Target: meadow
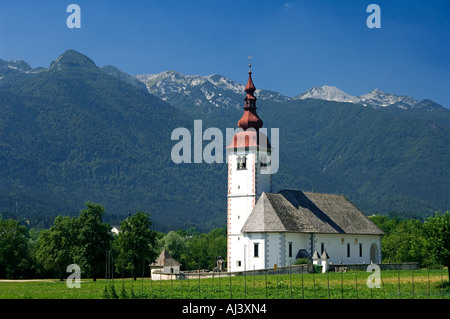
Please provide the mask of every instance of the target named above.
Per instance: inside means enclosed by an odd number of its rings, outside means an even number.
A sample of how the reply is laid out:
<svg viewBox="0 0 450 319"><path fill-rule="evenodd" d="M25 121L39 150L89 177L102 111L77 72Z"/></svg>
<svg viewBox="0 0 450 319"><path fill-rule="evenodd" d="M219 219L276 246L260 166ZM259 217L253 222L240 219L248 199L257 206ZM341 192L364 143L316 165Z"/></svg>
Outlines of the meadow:
<svg viewBox="0 0 450 319"><path fill-rule="evenodd" d="M99 279L95 282L90 279L81 279L81 288L68 288L65 281L54 280L0 281L0 299L136 299L140 298L151 299L450 299L450 293L447 270L443 269L431 270L426 269L410 271L385 270L381 272L381 284L379 288L368 288L367 279L370 274L362 271L336 272L309 274L287 274L279 275L275 273L264 275L231 276L226 273L215 273L214 277L204 278L177 279L158 281L147 278L139 278L135 281L129 278Z"/></svg>

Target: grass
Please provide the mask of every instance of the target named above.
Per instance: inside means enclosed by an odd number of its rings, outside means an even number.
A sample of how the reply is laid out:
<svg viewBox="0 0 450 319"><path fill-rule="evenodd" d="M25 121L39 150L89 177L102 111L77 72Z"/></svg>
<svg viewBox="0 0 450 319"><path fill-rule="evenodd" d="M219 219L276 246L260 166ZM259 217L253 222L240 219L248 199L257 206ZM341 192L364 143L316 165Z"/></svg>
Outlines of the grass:
<svg viewBox="0 0 450 319"><path fill-rule="evenodd" d="M181 280L153 281L148 278L140 278L136 281L129 279L100 280L94 281L87 279L81 280L81 288L68 288L65 281L52 280L42 281L24 281L0 282L0 299L85 299L118 298L187 299L329 299L450 299L450 293L447 270L386 271L381 271L381 287L370 289L366 283L369 273L361 271L354 271L343 273L332 272L325 274L252 275L232 277L225 273L217 274L212 278Z"/></svg>

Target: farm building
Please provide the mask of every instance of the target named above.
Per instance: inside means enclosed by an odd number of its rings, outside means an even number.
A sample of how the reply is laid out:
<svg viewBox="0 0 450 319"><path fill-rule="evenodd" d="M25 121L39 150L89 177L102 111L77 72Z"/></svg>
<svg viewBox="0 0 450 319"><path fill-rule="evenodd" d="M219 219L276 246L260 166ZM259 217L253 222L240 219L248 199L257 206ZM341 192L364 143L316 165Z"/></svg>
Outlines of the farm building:
<svg viewBox="0 0 450 319"><path fill-rule="evenodd" d="M180 264L177 260L173 259L171 255L164 248L156 260L156 261L150 265L150 269L151 275L152 280L160 280L171 279L173 275L178 276L180 273Z"/></svg>

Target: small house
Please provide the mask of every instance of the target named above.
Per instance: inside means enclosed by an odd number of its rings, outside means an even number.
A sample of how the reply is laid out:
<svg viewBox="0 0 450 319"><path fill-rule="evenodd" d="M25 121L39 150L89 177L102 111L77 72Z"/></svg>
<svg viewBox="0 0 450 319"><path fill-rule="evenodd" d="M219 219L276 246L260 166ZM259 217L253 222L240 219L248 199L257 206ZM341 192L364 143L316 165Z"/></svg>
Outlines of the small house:
<svg viewBox="0 0 450 319"><path fill-rule="evenodd" d="M151 276L152 280L160 280L171 279L173 275L179 276L180 272L180 268L181 264L171 256L167 250L163 249L161 253L154 263L151 264L150 267Z"/></svg>

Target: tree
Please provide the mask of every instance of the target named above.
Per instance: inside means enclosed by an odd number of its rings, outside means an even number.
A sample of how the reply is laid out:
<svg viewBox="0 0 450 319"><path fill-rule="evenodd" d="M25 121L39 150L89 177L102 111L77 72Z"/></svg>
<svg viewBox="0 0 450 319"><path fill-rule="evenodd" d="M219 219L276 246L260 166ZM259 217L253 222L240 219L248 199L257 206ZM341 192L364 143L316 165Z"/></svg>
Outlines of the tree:
<svg viewBox="0 0 450 319"><path fill-rule="evenodd" d="M387 260L390 262L418 262L420 266L423 262L425 241L422 234L423 230L423 226L421 222L417 220L412 219L410 220L405 220L398 222L395 228L392 228L389 233L385 234L382 240L382 252L383 260Z"/></svg>
<svg viewBox="0 0 450 319"><path fill-rule="evenodd" d="M209 244L208 249L208 255L209 255L211 259L215 261L217 257L219 257L226 258L227 252L227 242L226 227L222 227L222 228L215 229L211 231L208 235L208 240ZM216 264L214 264L215 268Z"/></svg>
<svg viewBox="0 0 450 319"><path fill-rule="evenodd" d="M75 262L80 266L82 271L91 276L95 282L98 276L105 267L105 254L110 249L112 237L110 225L101 221L104 214L104 208L102 205L89 202L85 203L86 209L82 210L79 216L76 220L74 228L77 232L75 247Z"/></svg>
<svg viewBox="0 0 450 319"><path fill-rule="evenodd" d="M383 215L376 215L374 216L370 216L369 219L377 225L381 230L385 232L386 235L388 235L395 231L396 228L400 222L400 219L397 217L390 217Z"/></svg>
<svg viewBox="0 0 450 319"><path fill-rule="evenodd" d="M23 274L31 265L31 260L28 245L27 229L25 226L19 225L19 221L13 219L3 220L0 219L0 277L14 279Z"/></svg>
<svg viewBox="0 0 450 319"><path fill-rule="evenodd" d="M115 248L118 253L118 257L116 260L116 266L123 269L131 270L133 273L134 280L136 280L138 270L145 266L148 263L154 260L156 256L154 249L155 245L155 233L150 228L152 224L150 220L150 214L143 212L138 212L134 215L130 216L120 223L120 229L121 229L115 242Z"/></svg>
<svg viewBox="0 0 450 319"><path fill-rule="evenodd" d="M204 268L213 269L215 266L216 256L226 257L227 244L226 227L221 228L215 229L206 234L201 234L194 236L187 241L187 246L189 253L188 265L191 269L199 267L200 268Z"/></svg>
<svg viewBox="0 0 450 319"><path fill-rule="evenodd" d="M424 235L426 239L426 262L429 264L436 264L445 265L448 267L449 275L449 283L450 281L450 211L443 213L438 212L433 216L428 217L424 223Z"/></svg>
<svg viewBox="0 0 450 319"><path fill-rule="evenodd" d="M185 238L177 232L171 230L169 233L159 240L159 247L165 248L174 259L180 262L182 266L186 266L187 262L187 254L188 250Z"/></svg>
<svg viewBox="0 0 450 319"><path fill-rule="evenodd" d="M73 251L75 244L75 238L76 234L74 232L75 219L68 216L60 216L56 217L53 225L49 229L41 231L35 248L36 260L47 270L54 271L58 271L60 276L60 280L63 280L64 274L66 271L68 265L72 263L73 259Z"/></svg>
<svg viewBox="0 0 450 319"><path fill-rule="evenodd" d="M200 268L202 269L211 267L211 262L208 255L208 242L206 238L206 234L201 234L191 238L187 241L187 245L189 253L189 257L186 266L190 269L195 269Z"/></svg>

